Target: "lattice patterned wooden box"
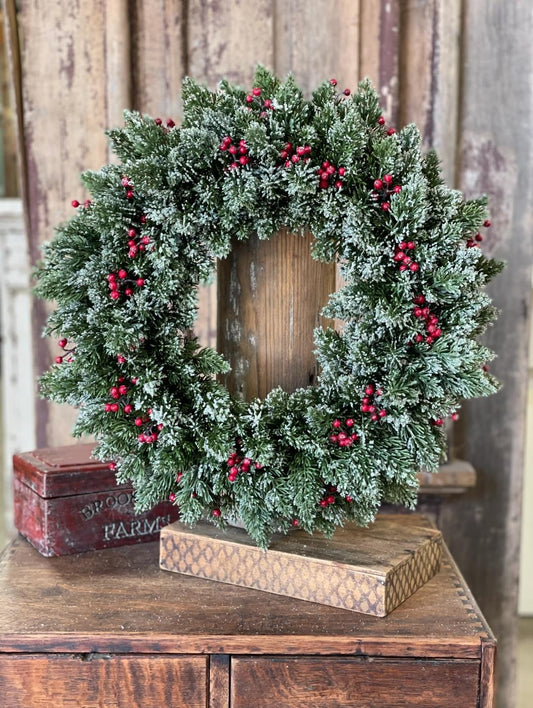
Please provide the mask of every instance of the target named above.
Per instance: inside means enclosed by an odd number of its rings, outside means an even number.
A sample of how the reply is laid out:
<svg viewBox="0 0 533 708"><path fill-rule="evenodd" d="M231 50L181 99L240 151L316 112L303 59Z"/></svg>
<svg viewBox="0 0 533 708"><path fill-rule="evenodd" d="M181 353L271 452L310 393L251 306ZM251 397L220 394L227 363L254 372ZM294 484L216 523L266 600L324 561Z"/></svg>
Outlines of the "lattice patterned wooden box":
<svg viewBox="0 0 533 708"><path fill-rule="evenodd" d="M298 530L284 537L276 538L267 552L256 547L242 529L231 528L223 532L210 525L201 524L192 530L177 521L161 530L160 545L160 568L170 571L261 590L382 617L389 613L429 580L439 570L441 559L441 533L429 525L414 526L406 523L403 515L381 515L367 530L350 524L337 531L331 540L319 535L311 536Z"/></svg>

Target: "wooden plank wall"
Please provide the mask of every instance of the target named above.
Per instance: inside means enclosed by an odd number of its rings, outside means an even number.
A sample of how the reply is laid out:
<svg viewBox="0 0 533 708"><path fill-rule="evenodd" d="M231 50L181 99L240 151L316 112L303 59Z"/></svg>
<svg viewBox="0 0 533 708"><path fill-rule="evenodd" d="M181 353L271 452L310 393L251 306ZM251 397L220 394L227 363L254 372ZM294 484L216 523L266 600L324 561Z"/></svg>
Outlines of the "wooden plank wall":
<svg viewBox="0 0 533 708"><path fill-rule="evenodd" d="M358 78L369 75L381 92L386 118L398 127L415 119L425 133L425 145L439 148L446 178L471 194L487 191L492 199L493 224L486 248L509 261L508 269L491 290L504 314L487 338L501 356L493 367L506 386L498 396L468 405L462 418L459 443L462 455L478 466L480 482L475 490L448 506L443 521L447 539L499 639L500 706L513 706L515 628L521 476L525 402L527 329L530 260L532 68L533 5L526 0L333 0L244 0L222 3L211 0L95 0L90 3L73 3L69 0L4 0L14 67L21 65L15 76L23 135L21 158L24 174L31 255L36 260L39 243L51 236L53 226L70 214L69 200L81 197L77 176L81 169L97 167L109 158L102 130L119 122L122 108L132 107L164 117L179 117L179 80L187 73L214 86L223 75L249 86L257 61L283 74L291 69L305 90L332 76L353 89ZM66 443L73 418L62 409L38 401L38 438L40 445ZM35 370L42 371L52 359L55 348L39 339L45 310L37 303L34 310ZM202 292L201 337L213 342L215 307L213 289Z"/></svg>

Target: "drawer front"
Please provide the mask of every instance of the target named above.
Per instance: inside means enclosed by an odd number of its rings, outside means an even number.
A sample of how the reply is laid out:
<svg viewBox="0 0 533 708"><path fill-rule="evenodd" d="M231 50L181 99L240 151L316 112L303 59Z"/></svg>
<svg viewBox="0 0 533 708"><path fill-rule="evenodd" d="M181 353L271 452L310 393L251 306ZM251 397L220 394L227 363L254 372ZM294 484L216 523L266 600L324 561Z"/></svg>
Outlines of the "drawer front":
<svg viewBox="0 0 533 708"><path fill-rule="evenodd" d="M326 657L322 658L300 657L283 658L275 657L234 657L232 661L231 686L231 708L292 708L304 706L308 708L399 708L415 706L427 708L475 708L478 698L479 660L399 660Z"/></svg>
<svg viewBox="0 0 533 708"><path fill-rule="evenodd" d="M170 656L72 655L49 654L13 655L0 656L0 704L10 708L134 708L152 708L156 706L198 708L207 708L207 658L199 656L174 657Z"/></svg>

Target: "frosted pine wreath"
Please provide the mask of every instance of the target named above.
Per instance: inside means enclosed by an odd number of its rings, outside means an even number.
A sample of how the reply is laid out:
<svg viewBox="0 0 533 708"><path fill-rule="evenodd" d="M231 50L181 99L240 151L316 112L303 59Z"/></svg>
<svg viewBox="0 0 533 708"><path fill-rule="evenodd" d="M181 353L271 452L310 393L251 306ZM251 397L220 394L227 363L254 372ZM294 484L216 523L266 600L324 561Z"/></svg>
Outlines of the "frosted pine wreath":
<svg viewBox="0 0 533 708"><path fill-rule="evenodd" d="M443 419L455 415L461 400L493 393L498 385L485 366L494 355L476 340L496 314L482 288L502 267L479 249L482 226L488 226L485 199L468 200L443 185L436 154L422 155L419 131L411 125L398 132L384 123L375 91L364 81L355 94L337 91L335 80L322 84L307 101L291 77L283 83L260 67L250 94L224 81L214 93L187 78L183 85L183 125L127 112L125 127L108 133L120 162L82 176L93 200L74 205L76 213L44 248L44 259L38 270L38 294L58 304L48 321L47 334L59 337L63 351L41 381L45 396L80 407L74 433L96 435L99 458L113 461L119 481L132 480L139 510L169 498L179 505L184 522L193 523L205 516L220 525L239 516L256 543L266 547L273 532L296 527L330 534L347 520L368 524L384 501L414 505L419 468L436 471L444 451ZM315 331L316 354L321 373L318 385L290 393L275 388L264 399L245 402L229 394L215 377L229 368L217 351L201 347L191 333L197 314L197 286L211 277L216 259L228 255L232 237L246 239L252 232L266 240L281 228L314 234L314 258L340 262L347 285L332 295L323 314L345 321L341 332L324 328Z"/></svg>

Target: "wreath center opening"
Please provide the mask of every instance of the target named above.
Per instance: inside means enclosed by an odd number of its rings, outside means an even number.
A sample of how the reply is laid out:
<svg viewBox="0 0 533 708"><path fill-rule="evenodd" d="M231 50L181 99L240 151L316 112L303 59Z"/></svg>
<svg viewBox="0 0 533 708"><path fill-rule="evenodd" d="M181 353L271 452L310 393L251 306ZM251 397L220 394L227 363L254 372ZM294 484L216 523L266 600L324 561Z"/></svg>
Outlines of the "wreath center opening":
<svg viewBox="0 0 533 708"><path fill-rule="evenodd" d="M254 233L245 241L234 240L229 256L217 263L217 350L227 359L232 371L220 376L220 382L234 395L248 401L256 397L263 398L277 385L289 393L297 389L316 384L318 372L313 335L315 327L333 327L333 321L319 315L336 288L336 267L334 263L325 263L315 260L310 253L314 237L308 231L304 235L291 233L286 229L282 229L267 240L259 239Z"/></svg>

